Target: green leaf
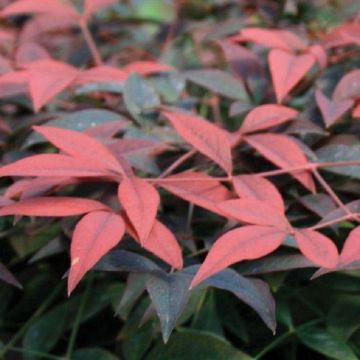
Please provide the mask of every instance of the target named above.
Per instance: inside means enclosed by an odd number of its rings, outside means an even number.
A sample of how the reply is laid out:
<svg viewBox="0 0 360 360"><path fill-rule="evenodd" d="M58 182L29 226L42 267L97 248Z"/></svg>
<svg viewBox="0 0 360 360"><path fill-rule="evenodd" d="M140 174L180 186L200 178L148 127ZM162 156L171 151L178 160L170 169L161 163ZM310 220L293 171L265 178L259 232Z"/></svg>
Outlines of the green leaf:
<svg viewBox="0 0 360 360"><path fill-rule="evenodd" d="M176 322L186 305L190 295L189 289L191 278L180 272L176 273L168 274L162 271L155 271L151 274L149 274L146 283L146 287L160 320L164 342L166 343L172 331L176 324Z"/></svg>
<svg viewBox="0 0 360 360"><path fill-rule="evenodd" d="M200 309L201 310L197 313L191 326L191 328L201 330L208 331L217 335L224 336L224 334L216 307L214 291L208 291L206 298Z"/></svg>
<svg viewBox="0 0 360 360"><path fill-rule="evenodd" d="M120 114L108 110L96 109L85 109L87 110L82 110L58 117L45 123L47 126L63 128L78 131L84 131L88 129L108 122L117 121L124 121L124 126L128 125L128 120ZM23 148L27 148L36 144L43 143L47 141L44 137L37 133L33 132L28 136L23 145Z"/></svg>
<svg viewBox="0 0 360 360"><path fill-rule="evenodd" d="M184 78L177 73L170 73L165 75L159 75L150 79L149 80L152 85L166 102L173 102L178 101L180 97L185 88L185 82Z"/></svg>
<svg viewBox="0 0 360 360"><path fill-rule="evenodd" d="M117 272L121 271L141 273L147 273L160 268L150 260L143 256L130 252L122 250L116 250L111 252L106 255L98 262L94 268L94 270L102 271Z"/></svg>
<svg viewBox="0 0 360 360"><path fill-rule="evenodd" d="M135 9L135 14L142 19L157 21L164 21L169 22L173 21L175 15L174 11L174 7L171 1L163 0L133 0L134 5Z"/></svg>
<svg viewBox="0 0 360 360"><path fill-rule="evenodd" d="M124 89L124 84L115 82L95 82L97 83L93 83L85 85L77 89L75 92L76 95L85 95L90 94L94 92L108 92L116 94L122 94Z"/></svg>
<svg viewBox="0 0 360 360"><path fill-rule="evenodd" d="M85 349L80 349L74 352L73 357L72 355L72 360L118 360L119 358L111 353L105 350L98 348L87 348Z"/></svg>
<svg viewBox="0 0 360 360"><path fill-rule="evenodd" d="M317 151L316 154L319 162L329 162L352 161L359 161L360 157L360 145L354 145L352 146L340 144L341 145L329 145L322 148ZM356 179L360 179L360 165L357 166L333 167L326 168L326 171L334 172L334 173L351 177Z"/></svg>
<svg viewBox="0 0 360 360"><path fill-rule="evenodd" d="M186 71L182 73L187 80L205 88L218 94L232 99L239 100L243 100L248 101L248 97L246 91L242 82L240 79L235 78L230 74L224 71L215 69L205 69L203 70L194 70Z"/></svg>
<svg viewBox="0 0 360 360"><path fill-rule="evenodd" d="M146 278L144 274L130 273L128 276L127 281L126 288L118 305L116 309L116 314L118 314L122 319L126 320L129 314L135 303L139 298L145 290L145 282Z"/></svg>
<svg viewBox="0 0 360 360"><path fill-rule="evenodd" d="M34 322L25 335L23 339L23 348L29 350L46 352L51 350L59 340L66 328L68 318L67 318L69 307L69 303L65 303L59 306L58 306ZM25 359L36 359L36 356L29 354L24 354Z"/></svg>
<svg viewBox="0 0 360 360"><path fill-rule="evenodd" d="M149 126L149 117L144 115L146 111L152 111L156 108L161 104L160 98L158 94L154 88L145 78L138 74L134 73L129 76L129 77L125 84L124 91L123 95L125 104L128 110L135 120L140 124Z"/></svg>
<svg viewBox="0 0 360 360"><path fill-rule="evenodd" d="M142 359L147 350L150 346L155 335L158 339L158 322L153 318L151 319L142 326L141 325L142 318L144 313L149 306L149 297L142 299L139 304L137 304L126 321L121 331L119 336L121 339L121 348L125 360L138 360Z"/></svg>
<svg viewBox="0 0 360 360"><path fill-rule="evenodd" d="M315 351L333 359L340 360L357 360L357 357L348 344L347 346L346 340L333 333L328 330L317 327L308 327L304 328L297 332L297 334L302 343Z"/></svg>
<svg viewBox="0 0 360 360"><path fill-rule="evenodd" d="M275 310L275 303L268 286L264 281L257 279L249 279L242 276L232 269L226 269L212 276L200 284L199 287L205 287L209 286L229 291L255 310L269 328L274 332L276 327ZM194 275L199 267L197 266L192 266L182 270L190 275Z"/></svg>
<svg viewBox="0 0 360 360"><path fill-rule="evenodd" d="M269 256L262 259L252 261L240 264L235 268L242 274L249 275L263 274L281 271L286 271L294 269L313 267L317 267L313 263L308 260L302 255L277 255L273 256Z"/></svg>
<svg viewBox="0 0 360 360"><path fill-rule="evenodd" d="M4 264L0 262L0 279L5 282L21 289L22 287L22 286L12 273L10 272Z"/></svg>
<svg viewBox="0 0 360 360"><path fill-rule="evenodd" d="M64 303L56 307L32 323L32 324L26 333L23 339L23 348L28 349L44 352L48 352L57 344L64 332L68 330L72 327L74 319L82 301L81 295L78 295L71 298ZM88 320L108 305L109 301L109 297L103 286L93 289L92 290L89 299L84 308L81 323ZM37 359L32 355L26 355L26 359Z"/></svg>
<svg viewBox="0 0 360 360"><path fill-rule="evenodd" d="M352 297L341 299L332 306L329 313L327 318L327 322L330 328L335 329L339 333L346 339L347 339L360 328L360 300L358 296L352 296Z"/></svg>
<svg viewBox="0 0 360 360"><path fill-rule="evenodd" d="M201 331L189 330L184 331L174 334L170 339L167 345L159 343L146 358L146 360L198 360L251 360L251 357L235 349L232 345L222 338L213 334Z"/></svg>

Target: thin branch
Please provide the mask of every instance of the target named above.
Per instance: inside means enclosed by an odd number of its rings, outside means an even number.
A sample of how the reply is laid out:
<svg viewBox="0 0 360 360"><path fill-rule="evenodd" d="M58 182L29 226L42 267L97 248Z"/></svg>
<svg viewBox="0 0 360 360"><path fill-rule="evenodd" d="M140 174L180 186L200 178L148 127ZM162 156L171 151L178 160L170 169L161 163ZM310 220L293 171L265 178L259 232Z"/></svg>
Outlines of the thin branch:
<svg viewBox="0 0 360 360"><path fill-rule="evenodd" d="M100 55L95 42L88 27L87 22L84 20L80 20L79 23L80 28L86 42L96 65L99 66L103 65L103 62Z"/></svg>
<svg viewBox="0 0 360 360"><path fill-rule="evenodd" d="M309 229L316 230L334 225L343 221L352 220L356 220L360 215L360 213L351 213L341 217L321 223L321 222L309 228Z"/></svg>
<svg viewBox="0 0 360 360"><path fill-rule="evenodd" d="M194 155L196 154L196 150L194 149L192 149L180 157L162 173L160 174L159 178L163 178L167 176L171 173L182 164Z"/></svg>
<svg viewBox="0 0 360 360"><path fill-rule="evenodd" d="M345 205L337 195L332 189L329 185L316 169L312 169L312 173L313 173L315 177L319 182L324 189L332 199L347 215L351 214L351 212Z"/></svg>

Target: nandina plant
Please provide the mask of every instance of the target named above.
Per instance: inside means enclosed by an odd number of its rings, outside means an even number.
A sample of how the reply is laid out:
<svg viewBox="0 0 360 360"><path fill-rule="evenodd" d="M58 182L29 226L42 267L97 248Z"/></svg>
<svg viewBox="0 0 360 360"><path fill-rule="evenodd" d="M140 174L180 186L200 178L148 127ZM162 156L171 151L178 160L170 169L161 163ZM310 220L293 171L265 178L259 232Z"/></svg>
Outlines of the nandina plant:
<svg viewBox="0 0 360 360"><path fill-rule="evenodd" d="M59 0L17 0L4 7L0 14L4 23L19 15L32 15L16 33L8 26L1 33L8 43L3 50L3 66L0 84L1 95L5 100L20 96L23 102L2 109L8 122L2 122L2 132L22 136L22 150L16 157L6 148L0 170L4 183L0 216L15 216L14 227L30 226L22 217L31 217L35 231L41 231L42 221L36 230L36 218L49 218L50 223L60 222L61 232L72 239L62 250L71 254L67 273L67 295L71 294L89 271L120 271L129 273L128 287L136 286L130 281L140 274L152 303L144 315L144 322L150 318L154 309L160 320L163 337L166 343L191 299L206 288L211 287L228 290L255 310L272 332L276 329L275 303L267 282L242 274L258 274L302 268L315 268L314 278L333 272L359 269L360 255L359 199L360 153L358 131L360 103L360 72L350 69L334 84L328 84L333 69L349 57L358 43L359 23L355 19L315 37L308 33L279 28L267 28L251 23L237 30L225 29L223 34L192 34L199 60L196 68L181 67L167 55L176 34L176 24L171 26L160 58L138 59L119 65L115 54L102 56L102 43L96 44L89 27L92 18L99 11L116 12L117 1L84 0L82 8ZM55 58L67 34L69 43L77 43L70 29L81 29L77 36L83 39L92 57L79 66L64 56ZM23 111L36 112L24 125L12 124ZM4 267L2 278L16 285L17 280ZM206 46L211 46L218 61L208 59ZM75 221L54 220L69 217Z"/></svg>

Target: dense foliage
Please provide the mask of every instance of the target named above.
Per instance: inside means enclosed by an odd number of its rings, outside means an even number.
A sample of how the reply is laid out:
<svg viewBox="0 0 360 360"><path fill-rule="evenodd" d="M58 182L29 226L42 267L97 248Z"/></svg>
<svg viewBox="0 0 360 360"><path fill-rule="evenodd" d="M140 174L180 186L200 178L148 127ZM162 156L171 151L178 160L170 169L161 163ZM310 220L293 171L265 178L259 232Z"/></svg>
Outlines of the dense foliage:
<svg viewBox="0 0 360 360"><path fill-rule="evenodd" d="M360 7L352 1L127 0L40 0L0 0L0 137L2 148L0 212L2 247L0 269L1 358L50 359L257 359L271 357L278 359L319 358L354 360L360 357L359 277L360 261L360 123Z"/></svg>

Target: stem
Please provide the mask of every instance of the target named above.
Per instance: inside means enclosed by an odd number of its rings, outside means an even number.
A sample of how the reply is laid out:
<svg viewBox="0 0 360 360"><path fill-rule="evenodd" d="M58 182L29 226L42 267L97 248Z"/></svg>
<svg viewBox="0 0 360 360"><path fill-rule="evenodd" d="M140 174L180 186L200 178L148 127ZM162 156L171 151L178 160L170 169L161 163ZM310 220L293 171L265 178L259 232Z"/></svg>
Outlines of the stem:
<svg viewBox="0 0 360 360"><path fill-rule="evenodd" d="M315 163L309 163L304 165L282 169L280 169L259 173L253 175L259 176L266 177L279 175L290 172L297 172L301 171L308 170L323 168L339 167L356 166L360 166L360 161L343 161L339 162L329 162L321 163L323 162Z"/></svg>
<svg viewBox="0 0 360 360"><path fill-rule="evenodd" d="M348 220L356 220L360 215L360 213L351 213L342 217L337 218L333 220L327 221L329 222L320 223L309 228L309 229L314 230L320 229L326 227L337 224L337 223Z"/></svg>
<svg viewBox="0 0 360 360"><path fill-rule="evenodd" d="M75 318L73 326L68 345L66 355L66 359L71 359L72 355L75 345L76 339L80 325L82 316L89 297L89 295L92 283L92 278L91 276L87 283L86 288L83 295L82 300Z"/></svg>
<svg viewBox="0 0 360 360"><path fill-rule="evenodd" d="M197 178L193 177L195 178L183 178L179 179L175 178L144 178L146 181L154 183L159 183L178 182L194 182L192 181L204 182L215 181L228 182L232 181L232 177L219 177L203 178L201 177Z"/></svg>
<svg viewBox="0 0 360 360"><path fill-rule="evenodd" d="M5 354L14 347L15 344L20 340L23 335L28 329L36 318L38 318L48 307L49 306L60 291L62 287L62 283L60 283L54 290L50 295L40 306L26 322L12 338L0 351L0 358L5 358Z"/></svg>
<svg viewBox="0 0 360 360"><path fill-rule="evenodd" d="M329 185L316 169L314 168L312 171L314 175L319 182L332 199L346 214L350 215L352 213L351 212L345 205L337 195L332 189Z"/></svg>
<svg viewBox="0 0 360 360"><path fill-rule="evenodd" d="M191 150L184 154L180 157L171 165L162 173L160 174L159 178L163 178L167 176L171 173L182 164L194 155L196 154L196 150L194 149Z"/></svg>
<svg viewBox="0 0 360 360"><path fill-rule="evenodd" d="M309 163L304 165L293 167L273 170L265 172L257 173L253 174L256 176L267 177L285 174L291 172L297 172L306 170L310 170L314 167L318 167L316 163Z"/></svg>
<svg viewBox="0 0 360 360"><path fill-rule="evenodd" d="M79 25L84 38L90 51L94 61L97 66L99 66L103 65L103 62L100 55L95 42L93 38L89 29L86 21L81 19L79 22Z"/></svg>

